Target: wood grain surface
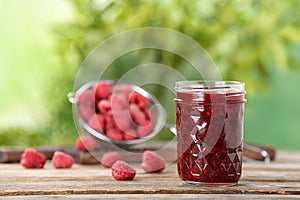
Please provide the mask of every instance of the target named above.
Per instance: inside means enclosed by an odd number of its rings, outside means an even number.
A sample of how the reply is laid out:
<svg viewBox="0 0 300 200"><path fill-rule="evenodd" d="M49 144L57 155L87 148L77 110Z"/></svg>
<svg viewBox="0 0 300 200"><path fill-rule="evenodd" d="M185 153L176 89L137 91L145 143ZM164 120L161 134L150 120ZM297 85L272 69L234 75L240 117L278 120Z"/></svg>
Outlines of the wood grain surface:
<svg viewBox="0 0 300 200"><path fill-rule="evenodd" d="M130 199L167 199L172 198L195 199L200 197L204 199L291 199L300 199L300 153L293 152L278 152L276 160L268 164L260 162L245 162L243 166L243 175L238 185L231 187L215 187L193 186L185 184L178 178L176 170L176 164L170 163L162 173L156 174L147 174L142 171L139 163L130 162L137 170L136 178L132 181L115 181L111 175L111 170L103 167L98 164L92 165L84 165L76 164L70 169L54 169L49 160L44 169L25 169L19 164L14 163L8 164L0 164L0 198L19 199L102 199L119 199L123 197Z"/></svg>

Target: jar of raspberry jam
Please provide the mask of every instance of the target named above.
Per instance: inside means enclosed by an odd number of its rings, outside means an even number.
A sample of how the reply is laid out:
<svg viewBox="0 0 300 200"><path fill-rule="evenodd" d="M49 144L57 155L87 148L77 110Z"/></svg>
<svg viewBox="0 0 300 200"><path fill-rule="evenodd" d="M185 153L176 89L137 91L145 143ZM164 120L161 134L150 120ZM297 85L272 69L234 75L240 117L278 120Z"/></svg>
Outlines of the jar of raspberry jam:
<svg viewBox="0 0 300 200"><path fill-rule="evenodd" d="M184 182L204 185L216 185L227 186L236 185L241 177L242 167L243 131L244 106L245 98L245 86L243 82L229 81L206 81L183 81L177 82L175 86L176 96L175 100L176 106L177 151L177 167L179 176Z"/></svg>

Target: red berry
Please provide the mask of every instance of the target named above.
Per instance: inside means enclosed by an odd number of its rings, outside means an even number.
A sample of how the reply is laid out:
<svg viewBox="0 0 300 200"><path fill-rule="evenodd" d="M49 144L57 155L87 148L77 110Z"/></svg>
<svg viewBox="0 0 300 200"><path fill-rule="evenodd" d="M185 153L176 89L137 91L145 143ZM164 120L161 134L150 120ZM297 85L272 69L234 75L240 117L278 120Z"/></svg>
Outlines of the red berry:
<svg viewBox="0 0 300 200"><path fill-rule="evenodd" d="M124 161L118 160L112 166L112 176L117 180L133 180L136 174L136 170L131 166L125 162Z"/></svg>
<svg viewBox="0 0 300 200"><path fill-rule="evenodd" d="M76 145L79 150L94 150L96 149L98 145L96 140L91 136L87 135L82 135L84 136L80 136L78 139L77 138Z"/></svg>
<svg viewBox="0 0 300 200"><path fill-rule="evenodd" d="M135 104L130 104L129 109L130 114L133 120L137 125L141 125L142 124L146 121L146 117L144 113L140 110L139 106Z"/></svg>
<svg viewBox="0 0 300 200"><path fill-rule="evenodd" d="M88 124L90 127L98 132L103 132L105 128L105 120L103 116L99 114L95 114L89 119Z"/></svg>
<svg viewBox="0 0 300 200"><path fill-rule="evenodd" d="M112 91L111 84L105 81L100 81L100 83L99 81L95 87L95 94L97 98L102 99L107 99L112 93Z"/></svg>
<svg viewBox="0 0 300 200"><path fill-rule="evenodd" d="M92 106L94 101L94 94L92 90L88 89L89 90L86 90L79 95L78 99L78 103L79 105Z"/></svg>
<svg viewBox="0 0 300 200"><path fill-rule="evenodd" d="M130 127L131 123L131 121L130 116L127 110L120 110L116 112L113 112L113 117L115 126L122 130L122 131L126 130Z"/></svg>
<svg viewBox="0 0 300 200"><path fill-rule="evenodd" d="M135 112L137 112L141 111L138 105L134 103L131 103L129 106L129 111L132 116L133 114L134 116Z"/></svg>
<svg viewBox="0 0 300 200"><path fill-rule="evenodd" d="M80 109L79 112L82 119L87 122L89 119L95 112L91 107L92 106L86 105L82 105L81 107L80 105Z"/></svg>
<svg viewBox="0 0 300 200"><path fill-rule="evenodd" d="M46 158L44 155L38 152L34 149L28 148L29 149L25 149L24 153L21 155L21 159L20 162L23 167L28 168L43 168L45 164L47 159Z"/></svg>
<svg viewBox="0 0 300 200"><path fill-rule="evenodd" d="M153 130L153 126L151 122L149 121L145 121L144 124L143 124L140 126L138 126L137 130L139 137L143 138L144 137L150 134Z"/></svg>
<svg viewBox="0 0 300 200"><path fill-rule="evenodd" d="M129 102L126 99L124 95L120 94L116 94L118 93L111 95L109 98L113 110L120 110L128 107Z"/></svg>
<svg viewBox="0 0 300 200"><path fill-rule="evenodd" d="M71 168L74 162L74 161L73 157L67 154L62 152L56 151L53 156L52 159L52 166L55 168Z"/></svg>
<svg viewBox="0 0 300 200"><path fill-rule="evenodd" d="M125 141L126 140L132 140L137 138L137 134L135 130L131 129L124 131L123 136Z"/></svg>
<svg viewBox="0 0 300 200"><path fill-rule="evenodd" d="M165 160L160 156L154 152L148 150L143 153L142 161L142 165L141 165L143 170L148 173L155 173L162 172L164 170L165 166Z"/></svg>
<svg viewBox="0 0 300 200"><path fill-rule="evenodd" d="M116 92L120 94L123 94L128 99L131 94L133 91L133 90L129 85L125 84L118 84L116 87Z"/></svg>
<svg viewBox="0 0 300 200"><path fill-rule="evenodd" d="M144 112L146 119L151 121L152 120L151 113L149 109L146 108L145 107Z"/></svg>
<svg viewBox="0 0 300 200"><path fill-rule="evenodd" d="M137 92L134 92L130 97L130 103L134 103L136 104L142 109L146 108L148 103L148 99L142 95Z"/></svg>
<svg viewBox="0 0 300 200"><path fill-rule="evenodd" d="M133 117L134 121L137 125L141 125L145 123L146 121L146 117L144 113L140 111L138 112L136 112Z"/></svg>
<svg viewBox="0 0 300 200"><path fill-rule="evenodd" d="M109 112L105 115L105 124L106 122L105 130L108 130L114 127L114 121L111 111Z"/></svg>
<svg viewBox="0 0 300 200"><path fill-rule="evenodd" d="M102 100L100 100L97 105L99 110L101 113L102 114L107 114L111 109L111 104L108 100L104 99Z"/></svg>
<svg viewBox="0 0 300 200"><path fill-rule="evenodd" d="M106 153L102 156L101 163L104 167L108 168L112 167L112 166L116 161L121 159L120 154L117 152L108 152Z"/></svg>
<svg viewBox="0 0 300 200"><path fill-rule="evenodd" d="M121 131L120 131L116 129L112 128L113 129L109 129L106 133L106 136L110 138L110 139L117 140L122 140L123 138Z"/></svg>

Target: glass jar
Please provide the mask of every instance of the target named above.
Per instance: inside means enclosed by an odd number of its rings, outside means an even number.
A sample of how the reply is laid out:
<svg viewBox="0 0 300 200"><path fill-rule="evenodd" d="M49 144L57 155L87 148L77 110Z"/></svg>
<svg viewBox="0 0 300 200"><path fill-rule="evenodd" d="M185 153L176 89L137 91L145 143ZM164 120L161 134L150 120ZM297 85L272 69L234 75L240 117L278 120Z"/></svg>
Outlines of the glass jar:
<svg viewBox="0 0 300 200"><path fill-rule="evenodd" d="M181 81L176 83L175 87L176 95L175 101L176 105L177 152L177 166L179 177L184 181L190 183L208 185L221 185L225 186L236 185L241 177L242 167L243 131L245 92L245 86L243 82L229 81Z"/></svg>

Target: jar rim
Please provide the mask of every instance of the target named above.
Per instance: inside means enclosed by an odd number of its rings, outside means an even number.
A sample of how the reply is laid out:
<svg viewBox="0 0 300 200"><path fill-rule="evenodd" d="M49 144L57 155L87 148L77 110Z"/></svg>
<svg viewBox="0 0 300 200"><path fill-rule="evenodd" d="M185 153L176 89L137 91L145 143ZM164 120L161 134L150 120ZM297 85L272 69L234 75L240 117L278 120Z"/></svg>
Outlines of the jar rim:
<svg viewBox="0 0 300 200"><path fill-rule="evenodd" d="M175 91L182 92L194 92L223 93L231 93L240 92L245 93L245 84L244 82L223 80L188 80L186 81L179 81L175 83Z"/></svg>

